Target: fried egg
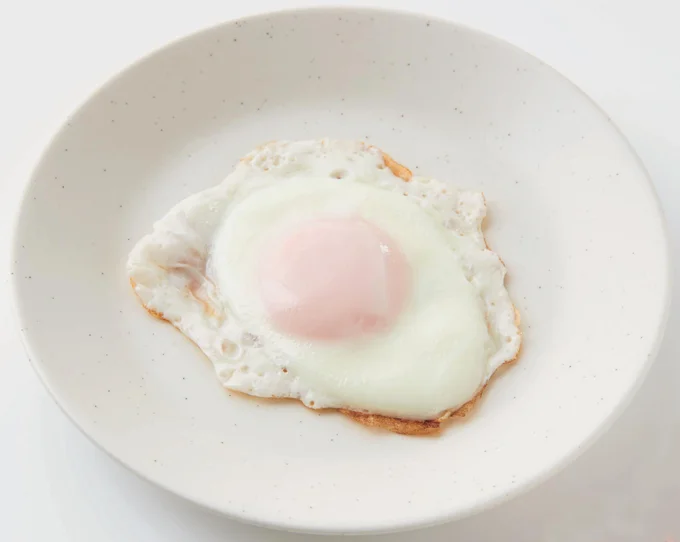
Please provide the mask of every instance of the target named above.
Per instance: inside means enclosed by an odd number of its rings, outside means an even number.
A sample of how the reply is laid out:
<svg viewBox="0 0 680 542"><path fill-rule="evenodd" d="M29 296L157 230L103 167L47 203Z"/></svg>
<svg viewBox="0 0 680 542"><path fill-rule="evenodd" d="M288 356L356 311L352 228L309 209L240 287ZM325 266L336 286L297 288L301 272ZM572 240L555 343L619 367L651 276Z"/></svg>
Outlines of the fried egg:
<svg viewBox="0 0 680 542"><path fill-rule="evenodd" d="M405 420L441 420L475 398L498 368L518 355L521 339L516 312L504 284L505 268L499 257L486 246L481 227L487 209L482 193L460 190L436 180L416 176L376 148L362 142L317 140L269 143L249 153L221 184L185 199L170 210L132 250L127 267L133 289L149 312L170 322L196 344L210 360L223 387L259 397L296 398L312 409L328 408Z"/></svg>

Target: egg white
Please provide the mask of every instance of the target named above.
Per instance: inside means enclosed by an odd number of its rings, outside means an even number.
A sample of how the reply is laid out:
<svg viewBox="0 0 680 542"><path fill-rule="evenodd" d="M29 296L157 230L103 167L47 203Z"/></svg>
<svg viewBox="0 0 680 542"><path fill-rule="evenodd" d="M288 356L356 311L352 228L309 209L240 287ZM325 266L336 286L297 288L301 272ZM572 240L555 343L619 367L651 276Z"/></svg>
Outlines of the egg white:
<svg viewBox="0 0 680 542"><path fill-rule="evenodd" d="M505 268L499 258L486 248L481 228L486 209L482 193L458 190L435 180L415 177L408 183L391 173L380 151L363 143L324 140L271 143L248 154L222 184L190 197L175 206L133 250L128 261L128 273L138 296L148 309L161 315L194 341L212 362L224 387L263 397L292 397L314 408L343 408L411 419L430 419L469 401L500 365L516 356L521 341L514 308L504 285ZM253 279L258 251L269 233L303 220L357 212L392 236L403 250L414 272L412 297L392 329L383 334L342 342L301 341L278 332L269 323Z"/></svg>

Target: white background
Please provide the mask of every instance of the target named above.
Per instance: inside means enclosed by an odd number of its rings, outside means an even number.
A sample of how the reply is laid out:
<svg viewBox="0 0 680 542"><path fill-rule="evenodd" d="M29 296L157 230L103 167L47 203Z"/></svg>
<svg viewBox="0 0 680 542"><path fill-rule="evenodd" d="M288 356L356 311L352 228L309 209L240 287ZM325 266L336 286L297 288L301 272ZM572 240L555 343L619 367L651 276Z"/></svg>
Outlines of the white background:
<svg viewBox="0 0 680 542"><path fill-rule="evenodd" d="M225 520L158 490L126 471L87 440L69 422L40 385L21 348L12 314L7 276L11 227L24 177L22 165L45 140L45 135L94 88L139 56L178 36L226 19L275 8L323 3L288 0L252 0L238 5L227 0L197 0L174 3L162 0L26 0L11 2L0 0L0 341L0 542L145 541L262 541L303 542L316 538L263 530ZM666 213L675 253L680 231L680 37L673 0L459 0L450 3L431 0L382 0L371 5L393 6L450 18L504 38L554 66L600 103L631 141L650 171ZM400 542L431 541L554 541L599 542L680 540L680 345L677 294L667 335L659 357L637 397L610 431L569 467L538 488L491 511L451 524L423 531L375 538Z"/></svg>

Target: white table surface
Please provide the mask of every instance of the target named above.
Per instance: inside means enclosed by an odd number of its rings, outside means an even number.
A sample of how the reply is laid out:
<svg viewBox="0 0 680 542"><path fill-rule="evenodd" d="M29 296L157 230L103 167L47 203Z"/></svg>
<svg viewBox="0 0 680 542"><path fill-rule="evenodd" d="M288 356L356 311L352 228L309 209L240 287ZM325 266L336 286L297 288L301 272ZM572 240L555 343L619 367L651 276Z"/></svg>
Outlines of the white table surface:
<svg viewBox="0 0 680 542"><path fill-rule="evenodd" d="M313 537L262 530L214 516L143 482L96 448L68 421L42 387L21 349L11 308L7 265L12 221L23 181L21 163L32 156L50 128L101 82L139 56L176 37L222 20L275 8L324 3L299 0L251 0L238 5L228 0L194 0L190 2L151 0L92 1L88 0L0 0L0 298L0 542L154 541L310 541ZM628 137L650 171L666 212L673 250L677 251L680 226L680 38L677 23L680 8L670 0L455 0L377 0L370 4L417 10L454 19L511 41L557 68L599 102ZM494 509L459 522L422 531L376 538L400 542L431 541L628 541L661 542L680 537L680 349L678 299L676 294L668 332L657 361L633 402L611 429L588 451L555 477L532 491Z"/></svg>

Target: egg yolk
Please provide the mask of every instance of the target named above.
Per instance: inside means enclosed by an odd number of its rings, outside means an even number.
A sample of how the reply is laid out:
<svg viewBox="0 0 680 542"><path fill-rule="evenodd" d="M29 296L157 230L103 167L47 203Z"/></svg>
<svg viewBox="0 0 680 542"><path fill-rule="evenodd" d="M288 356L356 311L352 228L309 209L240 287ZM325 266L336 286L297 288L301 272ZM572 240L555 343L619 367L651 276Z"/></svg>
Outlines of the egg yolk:
<svg viewBox="0 0 680 542"><path fill-rule="evenodd" d="M411 271L406 259L393 239L378 227L359 217L313 219L274 237L264 249L259 269L259 284L261 296L272 323L278 330L297 337L315 340L344 339L387 330L395 322L406 300L410 287Z"/></svg>

